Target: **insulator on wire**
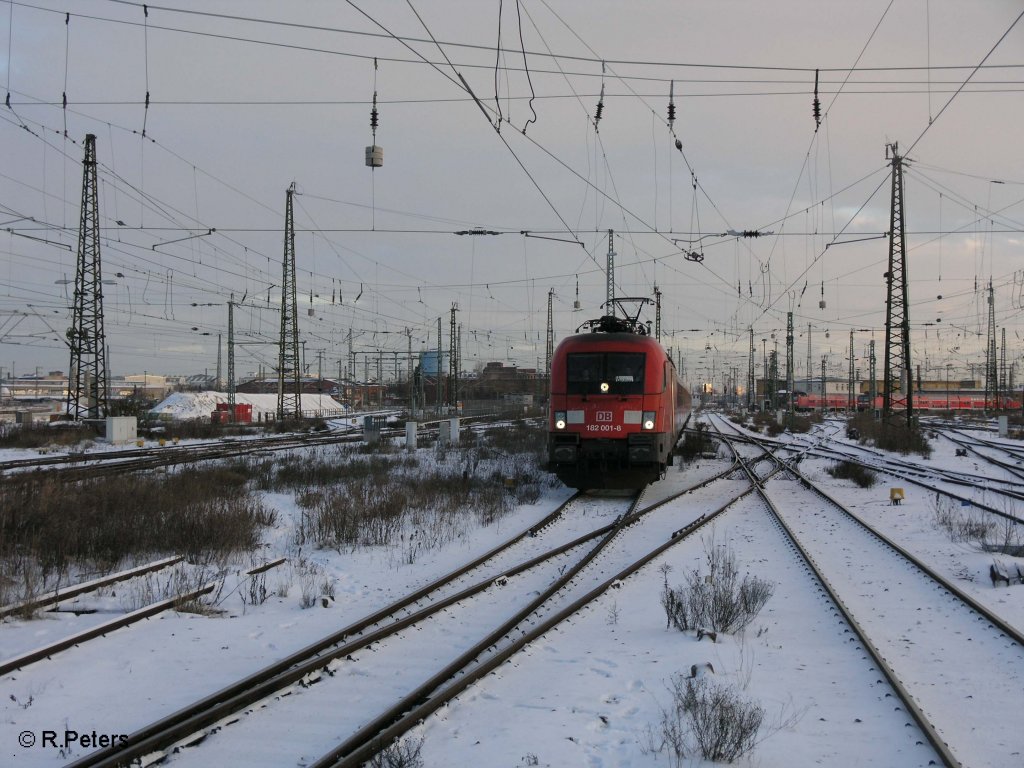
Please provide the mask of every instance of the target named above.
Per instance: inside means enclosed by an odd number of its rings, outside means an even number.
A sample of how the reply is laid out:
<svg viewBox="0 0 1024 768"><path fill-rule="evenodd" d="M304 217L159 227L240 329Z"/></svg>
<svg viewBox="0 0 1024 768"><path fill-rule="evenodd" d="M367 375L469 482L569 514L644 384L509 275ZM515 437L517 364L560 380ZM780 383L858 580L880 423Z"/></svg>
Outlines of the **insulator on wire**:
<svg viewBox="0 0 1024 768"><path fill-rule="evenodd" d="M383 166L383 148L376 144L376 133L379 123L379 115L377 107L377 97L378 95L376 85L377 60L375 57L374 62L374 87L371 112L370 115L370 124L372 135L372 141L371 145L365 148L365 165L373 169Z"/></svg>
<svg viewBox="0 0 1024 768"><path fill-rule="evenodd" d="M596 108L594 122L595 131L598 131L598 124L602 118L604 106L603 102L605 90L604 78L605 72L605 62L602 61L602 80L599 98Z"/></svg>
<svg viewBox="0 0 1024 768"><path fill-rule="evenodd" d="M670 129L672 129L676 116L676 108L674 102L674 81L670 81L670 93L668 109L668 121Z"/></svg>
<svg viewBox="0 0 1024 768"><path fill-rule="evenodd" d="M812 112L815 122L816 130L820 127L821 117L821 107L818 93L819 79L819 70L816 69L815 76L814 97L813 101Z"/></svg>

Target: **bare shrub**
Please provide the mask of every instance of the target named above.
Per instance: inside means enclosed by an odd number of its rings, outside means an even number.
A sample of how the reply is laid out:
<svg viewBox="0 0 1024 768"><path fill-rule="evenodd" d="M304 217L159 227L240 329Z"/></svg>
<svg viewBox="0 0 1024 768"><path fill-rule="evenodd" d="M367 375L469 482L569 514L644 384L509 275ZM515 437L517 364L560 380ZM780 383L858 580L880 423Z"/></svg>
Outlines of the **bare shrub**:
<svg viewBox="0 0 1024 768"><path fill-rule="evenodd" d="M705 543L708 574L696 569L686 575L686 584L676 588L669 587L666 579L662 592L661 600L669 624L682 631L702 629L731 633L745 629L771 597L775 587L774 583L749 574L740 575L734 552L726 546L717 546L711 541Z"/></svg>
<svg viewBox="0 0 1024 768"><path fill-rule="evenodd" d="M661 709L661 717L657 729L648 729L646 751L666 754L672 768L681 768L690 759L698 756L706 760L731 763L750 753L758 742L758 735L764 719L764 710L758 703L746 700L734 686L718 682L707 676L695 678L678 673L670 679L669 688L672 699L670 706Z"/></svg>
<svg viewBox="0 0 1024 768"><path fill-rule="evenodd" d="M974 508L959 507L954 500L946 497L936 497L932 502L933 515L936 523L941 529L945 530L951 541L958 543L972 541L977 542L983 549L986 542L992 538L997 527L988 514Z"/></svg>
<svg viewBox="0 0 1024 768"><path fill-rule="evenodd" d="M998 522L994 522L988 526L983 537L979 541L981 548L989 552L997 552L1008 555L1018 557L1024 556L1024 541L1022 541L1021 526L1016 520L1008 518L1000 518Z"/></svg>
<svg viewBox="0 0 1024 768"><path fill-rule="evenodd" d="M705 452L709 451L712 447L712 443L707 434L707 425L704 423L697 423L692 431L687 431L684 436L682 441L674 448L673 453L684 461L691 461Z"/></svg>
<svg viewBox="0 0 1024 768"><path fill-rule="evenodd" d="M758 732L763 721L764 711L758 704L744 700L735 688L715 681L708 677L688 679L677 673L672 682L674 705L686 718L700 754L704 759L731 763L749 752L755 746Z"/></svg>
<svg viewBox="0 0 1024 768"><path fill-rule="evenodd" d="M380 751L368 760L365 765L371 768L422 768L425 764L421 754L423 743L423 738L413 738L409 737L395 742Z"/></svg>
<svg viewBox="0 0 1024 768"><path fill-rule="evenodd" d="M813 423L811 417L794 415L789 424L789 429L791 433L806 433L810 432Z"/></svg>
<svg viewBox="0 0 1024 768"><path fill-rule="evenodd" d="M243 606L247 604L255 606L261 605L268 599L269 595L267 587L267 571L262 571L255 574L246 574L245 581L246 590L240 590L239 594L242 600Z"/></svg>
<svg viewBox="0 0 1024 768"><path fill-rule="evenodd" d="M860 464L844 460L836 463L827 469L828 474L837 479L848 479L853 481L858 487L865 488L869 488L875 485L877 481L877 477L874 472Z"/></svg>
<svg viewBox="0 0 1024 768"><path fill-rule="evenodd" d="M904 416L898 415L889 420L875 419L869 411L857 414L849 419L848 425L854 427L859 431L862 441L872 441L878 448L903 454L916 453L926 458L931 455L932 449L925 434L920 428L908 426Z"/></svg>

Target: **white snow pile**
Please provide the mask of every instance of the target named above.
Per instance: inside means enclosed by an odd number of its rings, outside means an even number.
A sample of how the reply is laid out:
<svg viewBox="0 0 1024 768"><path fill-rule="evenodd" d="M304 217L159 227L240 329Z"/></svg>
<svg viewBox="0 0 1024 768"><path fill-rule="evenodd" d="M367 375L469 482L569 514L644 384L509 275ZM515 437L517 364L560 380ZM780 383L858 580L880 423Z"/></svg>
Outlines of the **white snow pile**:
<svg viewBox="0 0 1024 768"><path fill-rule="evenodd" d="M219 403L228 403L228 393L210 391L202 392L181 392L173 393L148 412L155 418L177 420L208 419ZM320 414L324 416L336 416L348 412L349 408L328 395L310 394L301 394L301 410L306 414ZM252 406L254 423L262 418L273 418L277 411L277 394L246 394L236 393L235 400L237 404L248 404Z"/></svg>

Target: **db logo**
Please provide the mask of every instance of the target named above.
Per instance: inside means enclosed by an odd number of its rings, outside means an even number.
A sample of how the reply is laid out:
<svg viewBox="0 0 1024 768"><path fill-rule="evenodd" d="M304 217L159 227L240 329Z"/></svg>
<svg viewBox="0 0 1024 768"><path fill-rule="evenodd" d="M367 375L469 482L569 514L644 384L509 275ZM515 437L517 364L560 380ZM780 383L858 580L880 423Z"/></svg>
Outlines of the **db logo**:
<svg viewBox="0 0 1024 768"><path fill-rule="evenodd" d="M595 414L595 420L598 422L611 422L613 419L613 413L609 411L597 411Z"/></svg>

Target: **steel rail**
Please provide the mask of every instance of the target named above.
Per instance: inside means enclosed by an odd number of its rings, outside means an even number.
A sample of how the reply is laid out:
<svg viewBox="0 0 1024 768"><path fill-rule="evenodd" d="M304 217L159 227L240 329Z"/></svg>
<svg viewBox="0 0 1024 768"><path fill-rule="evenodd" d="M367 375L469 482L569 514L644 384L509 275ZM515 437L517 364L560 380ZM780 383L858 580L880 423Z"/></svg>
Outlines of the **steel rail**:
<svg viewBox="0 0 1024 768"><path fill-rule="evenodd" d="M886 661L879 650L871 641L824 574L811 554L805 549L763 489L764 480L758 479L744 462L743 467L757 489L757 493L772 515L774 520L800 555L868 653L911 715L932 747L948 768L959 768L962 764L951 751L915 700Z"/></svg>
<svg viewBox="0 0 1024 768"><path fill-rule="evenodd" d="M557 610L548 618L500 650L494 650L505 640L530 616L550 601L552 597L571 581L623 530L654 510L680 497L732 473L737 468L735 464L727 470L690 488L643 508L635 508L621 518L590 554L528 605L483 639L390 708L366 724L332 751L313 764L312 768L325 768L329 766L354 766L369 758L394 738L450 700L474 682L487 674L523 647L600 595L616 580L630 575L666 549L689 535L754 489L747 489L718 510L673 533L668 541L568 606ZM488 659L481 661L483 655L489 655Z"/></svg>
<svg viewBox="0 0 1024 768"><path fill-rule="evenodd" d="M534 536L555 521L569 504L580 497L577 492L541 520L476 558L392 603L254 673L130 734L122 744L91 753L71 764L75 768L122 765L151 752L166 748L195 731L294 682L288 674L301 666L303 677L313 671L310 659L320 668L329 664L335 654L322 654L325 650L345 642L346 638L363 632L394 614L405 609L496 556L525 538Z"/></svg>
<svg viewBox="0 0 1024 768"><path fill-rule="evenodd" d="M50 644L9 659L0 663L0 676L46 658L50 658L55 654L155 615L196 599L214 589L216 582L212 582L197 590L180 594L162 601L156 602ZM258 575L285 563L288 558L280 558L255 567L245 572L247 577ZM168 558L169 564L181 561L184 557Z"/></svg>
<svg viewBox="0 0 1024 768"><path fill-rule="evenodd" d="M9 659L0 664L0 677L19 669L95 638L102 636L168 610L178 607L214 590L218 583L210 582L199 589L157 602L46 646Z"/></svg>
<svg viewBox="0 0 1024 768"><path fill-rule="evenodd" d="M12 481L36 479L41 473L26 471L32 469L41 470L45 467L53 467L48 471L72 479L106 475L112 472L131 471L239 456L262 451L277 451L314 446L362 442L363 436L359 431L342 433L307 433L267 436L244 440L229 438L220 442L113 451L91 454L78 453L44 458L18 459L0 462L0 476L6 481ZM485 424L497 417L493 413L461 419L461 423L467 426ZM403 429L389 428L381 431L382 437L400 437L405 434ZM439 430L431 428L424 431L423 436L429 437ZM423 424L438 424L441 422L423 422ZM9 470L25 470L16 473Z"/></svg>
<svg viewBox="0 0 1024 768"><path fill-rule="evenodd" d="M0 619L17 614L31 613L44 607L55 604L118 582L157 571L183 561L185 557L180 555L166 558L140 566L96 579L59 589L44 596L34 598L0 608Z"/></svg>
<svg viewBox="0 0 1024 768"><path fill-rule="evenodd" d="M972 596L929 566L916 556L867 522L809 479L793 465L776 457L775 459L786 471L794 476L804 487L813 492L840 511L864 530L915 566L922 573L973 610L1019 645L1024 646L1024 632L1006 621ZM762 447L769 455L769 451Z"/></svg>
<svg viewBox="0 0 1024 768"><path fill-rule="evenodd" d="M1024 480L1024 472L1018 465L1009 463L982 453L975 446L968 443L963 435L956 430L939 428L933 428L936 433L941 435L958 446L972 453L987 463L992 464L1008 472L1020 480ZM987 441L983 443L985 447L994 450L1004 450L1003 448ZM953 437L954 433L960 437Z"/></svg>
<svg viewBox="0 0 1024 768"><path fill-rule="evenodd" d="M342 756L361 755L366 750L365 758L376 751L373 746L379 734L393 725L410 709L420 705L444 683L476 661L479 656L514 631L516 627L539 608L544 605L603 550L619 533L633 516L642 497L642 491L636 494L627 513L619 518L595 546L570 569L536 597L479 642L460 655L405 696L396 704L368 722L327 755L314 763L313 768L336 763Z"/></svg>
<svg viewBox="0 0 1024 768"><path fill-rule="evenodd" d="M233 716L242 709L300 681L307 682L332 662L422 620L448 606L483 591L501 576L490 577L372 632L365 631L392 614L407 608L456 578L475 568L524 538L535 535L554 521L569 503L581 495L576 493L541 521L459 569L438 579L399 601L323 639L256 673L129 735L122 745L90 754L71 765L75 767L120 765L203 738L201 731ZM503 572L502 577L515 575L611 531L615 523L599 528ZM735 464L724 471L637 512L638 516L726 476L735 470ZM346 637L359 634L359 639L346 642ZM320 654L326 648L332 648L328 653Z"/></svg>
<svg viewBox="0 0 1024 768"><path fill-rule="evenodd" d="M792 467L786 466L786 471L794 475L803 485L842 512L867 532L899 554L929 578L973 610L1019 645L1024 646L1024 633L1000 617L969 594L965 592L903 547L872 526L812 482L798 470Z"/></svg>
<svg viewBox="0 0 1024 768"><path fill-rule="evenodd" d="M234 719L239 711L296 683L310 684L334 661L346 657L382 640L386 639L448 607L482 592L494 584L496 578L513 576L569 551L608 531L610 525L587 534L507 570L500 576L485 579L375 630L360 632L358 638L336 645L327 653L314 656L251 686L248 678L237 685L245 685L244 690L225 696L226 689L210 698L216 700L214 705L185 716L183 710L129 736L117 755L91 764L96 766L119 765L125 761L184 746L204 738L203 730L227 719ZM157 727L169 720L165 728ZM187 710L196 709L195 704Z"/></svg>
<svg viewBox="0 0 1024 768"><path fill-rule="evenodd" d="M808 453L824 459L848 461L874 471L883 473L925 489L956 500L1014 522L1024 524L1024 519L999 509L948 490L936 488L923 479L915 479L914 475L924 478L924 473L919 471L910 472L906 470L902 473L894 468L870 463L862 458L833 449L819 448L811 448ZM943 477L944 481L956 485L964 485L970 487L977 487L977 478L973 481ZM1018 494L1002 489L991 488L992 492L1012 498L1018 498ZM752 436L743 435L732 438L740 442L757 443L758 439ZM772 445L776 449L795 450L777 441ZM942 475L941 471L937 470L936 474Z"/></svg>

